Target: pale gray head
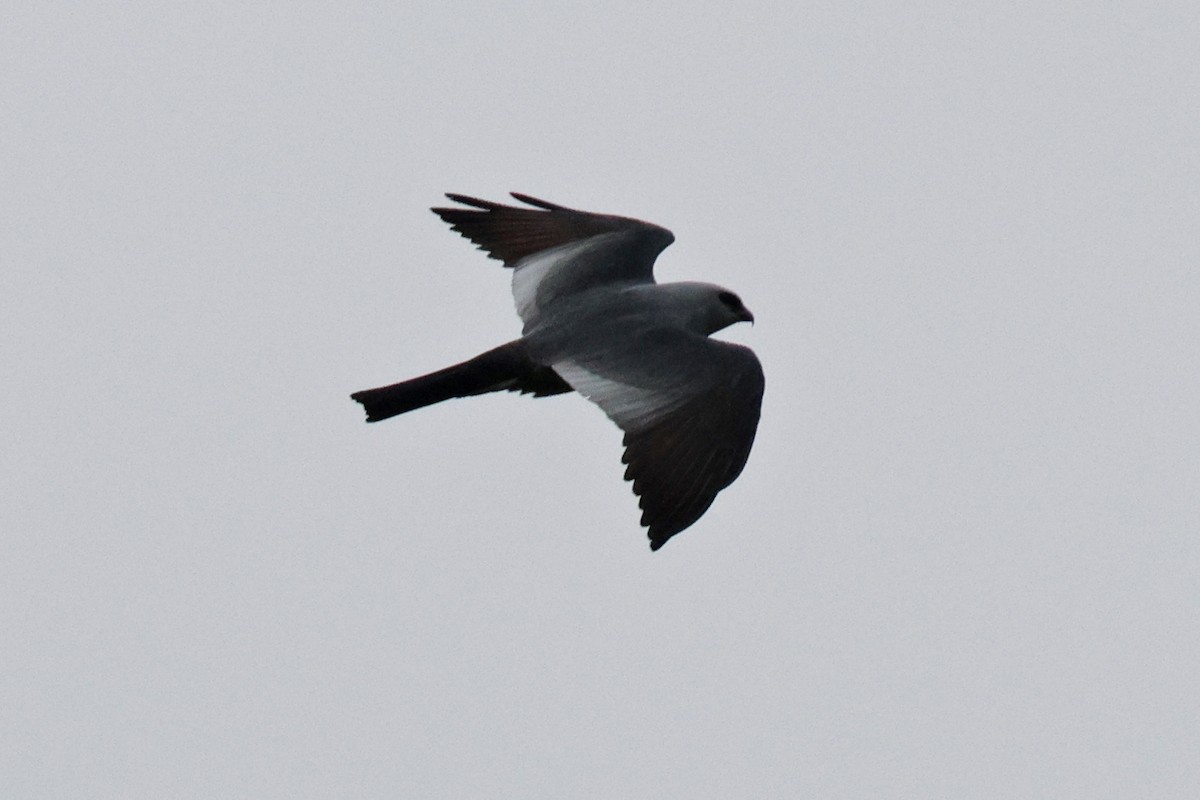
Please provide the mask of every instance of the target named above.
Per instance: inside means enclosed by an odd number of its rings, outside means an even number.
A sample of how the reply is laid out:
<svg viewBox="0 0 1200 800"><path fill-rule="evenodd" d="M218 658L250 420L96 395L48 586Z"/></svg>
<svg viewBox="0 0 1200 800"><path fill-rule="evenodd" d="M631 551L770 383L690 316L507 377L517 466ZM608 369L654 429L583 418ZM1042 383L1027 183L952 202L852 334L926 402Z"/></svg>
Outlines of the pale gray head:
<svg viewBox="0 0 1200 800"><path fill-rule="evenodd" d="M679 282L655 285L654 290L662 294L669 302L667 313L676 313L680 325L695 332L710 335L738 322L754 322L754 317L737 294L723 287L708 283L694 282Z"/></svg>

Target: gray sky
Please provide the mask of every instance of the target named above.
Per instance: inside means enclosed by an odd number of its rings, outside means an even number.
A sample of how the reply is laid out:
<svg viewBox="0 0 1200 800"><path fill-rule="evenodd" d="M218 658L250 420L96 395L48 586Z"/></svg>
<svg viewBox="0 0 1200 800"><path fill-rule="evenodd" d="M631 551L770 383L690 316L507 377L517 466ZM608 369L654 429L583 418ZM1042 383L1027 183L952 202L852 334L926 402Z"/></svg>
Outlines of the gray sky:
<svg viewBox="0 0 1200 800"><path fill-rule="evenodd" d="M0 409L3 413L0 603L0 795L6 797L1183 798L1200 792L1200 544L1200 274L1200 13L1194 3L1004 3L655 5L611 3L410 4L348 9L344 4L23 4L0 25ZM478 397L367 427L348 393L464 360L519 333L504 272L426 211L448 190L498 199L508 190L665 224L678 239L659 261L660 280L705 279L736 289L759 320L726 333L757 351L768 375L763 418L748 468L699 523L651 555L620 463L620 432L583 398Z"/></svg>

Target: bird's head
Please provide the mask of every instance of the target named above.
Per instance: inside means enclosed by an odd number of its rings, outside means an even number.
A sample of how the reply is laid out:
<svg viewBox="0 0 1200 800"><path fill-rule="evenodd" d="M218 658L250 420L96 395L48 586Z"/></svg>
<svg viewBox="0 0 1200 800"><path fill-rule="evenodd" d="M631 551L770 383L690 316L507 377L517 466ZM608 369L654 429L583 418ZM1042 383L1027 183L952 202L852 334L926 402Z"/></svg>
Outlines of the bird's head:
<svg viewBox="0 0 1200 800"><path fill-rule="evenodd" d="M751 323L753 326L755 320L753 315L745 305L741 299L737 294L727 290L720 290L717 295L717 299L725 311L732 315L732 320L722 326L722 328L734 323L743 321Z"/></svg>
<svg viewBox="0 0 1200 800"><path fill-rule="evenodd" d="M738 322L754 322L754 317L737 294L723 287L704 283L678 283L686 297L692 311L686 327L709 336Z"/></svg>

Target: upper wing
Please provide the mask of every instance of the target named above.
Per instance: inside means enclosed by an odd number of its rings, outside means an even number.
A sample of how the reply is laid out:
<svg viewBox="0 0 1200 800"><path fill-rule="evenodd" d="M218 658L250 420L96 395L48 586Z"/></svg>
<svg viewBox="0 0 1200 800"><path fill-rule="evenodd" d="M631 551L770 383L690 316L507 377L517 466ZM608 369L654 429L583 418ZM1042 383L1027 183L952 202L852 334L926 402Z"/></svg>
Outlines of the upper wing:
<svg viewBox="0 0 1200 800"><path fill-rule="evenodd" d="M599 405L624 431L626 480L632 480L653 550L659 549L670 537L690 526L709 508L718 493L736 479L747 461L759 420L764 381L760 362L748 348L679 331L663 330L640 342L639 348L586 354L552 366L572 387Z"/></svg>
<svg viewBox="0 0 1200 800"><path fill-rule="evenodd" d="M447 194L447 198L470 208L435 208L431 210L485 252L514 269L513 290L518 312L528 328L541 310L556 298L603 284L621 282L653 283L653 264L659 253L675 240L673 234L664 228L638 220L571 209L514 192L513 197L535 208L514 207L457 194Z"/></svg>

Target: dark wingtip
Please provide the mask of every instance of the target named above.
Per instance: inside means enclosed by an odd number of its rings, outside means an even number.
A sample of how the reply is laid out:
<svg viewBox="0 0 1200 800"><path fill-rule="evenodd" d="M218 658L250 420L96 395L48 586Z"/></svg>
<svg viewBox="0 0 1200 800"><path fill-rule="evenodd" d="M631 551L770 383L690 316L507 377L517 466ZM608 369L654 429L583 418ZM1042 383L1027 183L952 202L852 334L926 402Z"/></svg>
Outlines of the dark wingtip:
<svg viewBox="0 0 1200 800"><path fill-rule="evenodd" d="M449 199L454 202L480 207L487 207L488 202L468 195L449 192L444 195Z"/></svg>
<svg viewBox="0 0 1200 800"><path fill-rule="evenodd" d="M656 552L666 544L673 536L675 532L666 533L664 536L662 531L655 526L651 526L647 531L647 536L650 543L650 548L652 552Z"/></svg>
<svg viewBox="0 0 1200 800"><path fill-rule="evenodd" d="M455 203L486 211L491 211L513 207L463 194L447 192L444 196ZM518 192L509 192L512 197L523 203L546 210L567 210L565 207ZM464 209L439 207L431 207L431 211L444 218L446 213L464 212Z"/></svg>
<svg viewBox="0 0 1200 800"><path fill-rule="evenodd" d="M454 202L480 209L487 210L491 210L500 206L500 204L466 195L455 193L445 193L445 197ZM442 210L462 210L460 209L440 209L435 207L432 210L436 213Z"/></svg>
<svg viewBox="0 0 1200 800"><path fill-rule="evenodd" d="M526 194L515 192L510 192L510 196L519 201L529 205L547 210L555 210L562 209L565 207L539 199Z"/></svg>

